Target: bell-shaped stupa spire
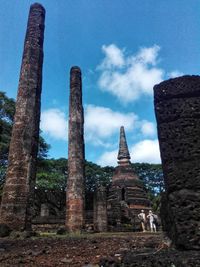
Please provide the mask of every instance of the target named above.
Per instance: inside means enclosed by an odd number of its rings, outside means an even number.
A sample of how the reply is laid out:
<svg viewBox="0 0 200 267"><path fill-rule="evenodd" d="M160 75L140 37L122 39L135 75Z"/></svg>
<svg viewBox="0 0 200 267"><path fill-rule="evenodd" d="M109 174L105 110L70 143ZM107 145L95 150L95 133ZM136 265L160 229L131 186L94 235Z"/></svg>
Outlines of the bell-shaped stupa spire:
<svg viewBox="0 0 200 267"><path fill-rule="evenodd" d="M120 129L120 138L119 145L118 160L118 164L120 165L129 164L130 162L130 156L126 140L125 131L123 126L121 126Z"/></svg>

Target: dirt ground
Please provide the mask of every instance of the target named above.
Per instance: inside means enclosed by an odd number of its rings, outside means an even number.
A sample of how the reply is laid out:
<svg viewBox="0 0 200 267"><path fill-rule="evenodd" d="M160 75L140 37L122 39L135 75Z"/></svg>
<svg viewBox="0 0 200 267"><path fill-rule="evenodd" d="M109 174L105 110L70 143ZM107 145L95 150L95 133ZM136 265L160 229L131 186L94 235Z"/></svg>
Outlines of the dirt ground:
<svg viewBox="0 0 200 267"><path fill-rule="evenodd" d="M183 265L179 265L178 259L183 260L182 253L174 250L170 250L166 247L161 233L152 234L150 233L134 233L112 233L90 234L55 236L53 236L22 239L0 238L0 267L13 266L24 266L28 267L37 266L45 267L62 266L78 267L119 266L138 266L136 267L149 266L153 267L162 266L172 267L195 266L200 267L200 258L199 253L194 252L193 261L196 256L195 262L189 263L187 252L183 255L186 257L185 264L180 262Z"/></svg>

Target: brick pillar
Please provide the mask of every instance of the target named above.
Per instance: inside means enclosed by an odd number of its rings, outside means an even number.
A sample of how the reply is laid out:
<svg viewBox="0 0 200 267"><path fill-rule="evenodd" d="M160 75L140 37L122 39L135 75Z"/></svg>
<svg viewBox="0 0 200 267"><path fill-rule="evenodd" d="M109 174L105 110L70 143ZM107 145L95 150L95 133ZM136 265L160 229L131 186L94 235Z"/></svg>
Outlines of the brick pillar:
<svg viewBox="0 0 200 267"><path fill-rule="evenodd" d="M178 248L189 249L200 249L200 163L200 76L184 76L182 77L168 80L159 84L154 87L155 112L158 125L158 133L163 169L166 193L162 200L162 206L161 213L164 227L170 237Z"/></svg>
<svg viewBox="0 0 200 267"><path fill-rule="evenodd" d="M106 201L107 199L106 188L103 186L99 186L101 187L97 188L96 195L95 200L96 198L95 205L95 214L94 212L95 218L94 222L95 224L95 230L96 230L100 232L106 232L107 230L107 205Z"/></svg>
<svg viewBox="0 0 200 267"><path fill-rule="evenodd" d="M85 190L84 167L85 156L84 153L84 131L83 133L84 118L82 102L82 90L81 71L79 67L72 67L70 73L70 89L69 112L69 130L68 147L68 178L67 185L66 208L66 226L68 231L72 232L81 231L84 225L85 209Z"/></svg>
<svg viewBox="0 0 200 267"><path fill-rule="evenodd" d="M9 152L9 160L5 184L4 186L0 214L0 222L8 225L13 229L19 230L30 229L31 225L31 208L34 192L36 169L36 162L38 147L40 112L40 105L42 81L43 50L44 28L45 9L39 4L32 4L30 9L26 34L24 45L24 49L21 68L16 106L16 110Z"/></svg>

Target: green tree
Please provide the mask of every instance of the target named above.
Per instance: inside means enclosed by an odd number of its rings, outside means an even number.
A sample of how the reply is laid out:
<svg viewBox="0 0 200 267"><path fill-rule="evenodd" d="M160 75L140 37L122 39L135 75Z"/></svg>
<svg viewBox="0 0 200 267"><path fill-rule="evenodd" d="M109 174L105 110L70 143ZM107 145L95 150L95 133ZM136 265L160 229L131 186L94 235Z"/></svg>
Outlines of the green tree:
<svg viewBox="0 0 200 267"><path fill-rule="evenodd" d="M86 195L85 193L86 199L85 198L86 204L86 209L90 210L93 209L93 198L95 189L100 185L103 185L107 187L109 186L111 182L114 169L113 167L103 167L103 168L98 165L91 162L86 161L85 164L85 170L86 190Z"/></svg>
<svg viewBox="0 0 200 267"><path fill-rule="evenodd" d="M15 102L12 98L8 98L4 92L0 92L0 164L3 165L6 163L8 156L9 145L10 141L12 128L15 110Z"/></svg>
<svg viewBox="0 0 200 267"><path fill-rule="evenodd" d="M108 186L111 182L114 169L113 167L108 167L110 166L105 167L101 167L98 165L94 163L86 161L85 164L85 168L86 186L86 191L89 192L94 192L95 188L98 187L101 183L101 185Z"/></svg>
<svg viewBox="0 0 200 267"><path fill-rule="evenodd" d="M2 189L5 178L5 176L7 165L9 146L13 122L14 115L15 111L15 102L12 98L8 98L4 92L0 92L0 195L2 190Z"/></svg>
<svg viewBox="0 0 200 267"><path fill-rule="evenodd" d="M159 194L164 191L164 186L163 173L161 164L157 164L141 163L135 163L134 162L133 167L138 175L143 181L147 190L151 192L154 196L155 195Z"/></svg>
<svg viewBox="0 0 200 267"><path fill-rule="evenodd" d="M152 207L155 212L159 213L161 197L161 194L164 190L164 184L163 173L161 164L157 164L139 163L134 163L133 166L136 172L141 179L142 179L147 190L147 194L152 203Z"/></svg>
<svg viewBox="0 0 200 267"><path fill-rule="evenodd" d="M67 159L63 158L59 158L61 159L42 159L38 161L37 174L36 184L37 188L47 190L56 190L65 191L66 187L66 182L68 174L67 161Z"/></svg>
<svg viewBox="0 0 200 267"><path fill-rule="evenodd" d="M37 187L49 189L58 189L65 190L66 186L66 182L68 177L68 160L64 158L58 159L43 159L38 162L37 181ZM90 192L94 192L95 188L102 184L105 186L109 185L111 181L114 168L112 167L105 167L103 168L98 165L91 162L85 161L85 186L86 194Z"/></svg>
<svg viewBox="0 0 200 267"><path fill-rule="evenodd" d="M57 192L58 195L60 195L60 202L63 196L59 193L66 191L66 184L68 177L68 163L67 159L61 158L59 159L46 159L38 161L37 178L36 183L37 189L41 191L41 190L52 193L53 192ZM109 185L111 181L114 168L112 167L105 167L103 168L98 165L91 162L85 161L85 186L86 208L91 210L93 202L93 195L96 187L98 187L101 183L105 186Z"/></svg>
<svg viewBox="0 0 200 267"><path fill-rule="evenodd" d="M46 143L45 139L41 136L41 130L40 132L39 140L38 155L38 160L42 160L47 158L48 157L48 153L51 146L50 145Z"/></svg>

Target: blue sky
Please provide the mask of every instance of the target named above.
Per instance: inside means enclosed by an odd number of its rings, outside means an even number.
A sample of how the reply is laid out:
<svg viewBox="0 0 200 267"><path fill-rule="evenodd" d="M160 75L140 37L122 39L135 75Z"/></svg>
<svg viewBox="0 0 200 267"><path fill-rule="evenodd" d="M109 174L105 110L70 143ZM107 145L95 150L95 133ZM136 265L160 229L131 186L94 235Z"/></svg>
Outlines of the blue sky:
<svg viewBox="0 0 200 267"><path fill-rule="evenodd" d="M46 8L43 77L42 106L41 126L45 140L51 145L49 157L67 157L67 129L69 86L69 73L71 66L78 65L82 69L83 85L83 96L85 115L85 133L86 159L102 165L116 165L117 161L116 156L118 148L119 127L124 124L128 143L133 162L149 162L156 163L160 161L153 104L153 85L171 77L187 74L198 74L200 67L200 2L196 0L64 0L56 1L48 0L39 2ZM23 0L0 0L0 90L5 91L9 97L16 98L20 67L29 8L33 1Z"/></svg>

